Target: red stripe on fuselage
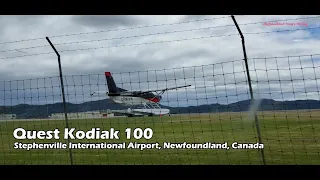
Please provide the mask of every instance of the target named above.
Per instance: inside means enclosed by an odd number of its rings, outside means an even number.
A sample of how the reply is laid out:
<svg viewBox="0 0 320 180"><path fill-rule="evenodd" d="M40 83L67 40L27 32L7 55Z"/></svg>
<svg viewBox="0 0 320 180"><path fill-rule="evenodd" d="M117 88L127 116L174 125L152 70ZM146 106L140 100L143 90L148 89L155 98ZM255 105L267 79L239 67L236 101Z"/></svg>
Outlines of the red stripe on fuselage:
<svg viewBox="0 0 320 180"><path fill-rule="evenodd" d="M158 98L145 98L148 100L156 103L161 101L160 100L159 98Z"/></svg>

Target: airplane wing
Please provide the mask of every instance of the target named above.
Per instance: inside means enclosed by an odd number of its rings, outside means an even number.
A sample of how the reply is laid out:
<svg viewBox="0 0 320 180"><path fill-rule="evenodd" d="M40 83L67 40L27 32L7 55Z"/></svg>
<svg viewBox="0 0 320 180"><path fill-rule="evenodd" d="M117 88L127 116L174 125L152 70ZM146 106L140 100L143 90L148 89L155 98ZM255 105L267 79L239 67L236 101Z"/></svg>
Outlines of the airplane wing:
<svg viewBox="0 0 320 180"><path fill-rule="evenodd" d="M163 91L172 90L186 87L190 87L192 85L187 85L185 86L181 86L169 88L159 89L155 90L151 90L138 92L138 94L142 94L150 92Z"/></svg>

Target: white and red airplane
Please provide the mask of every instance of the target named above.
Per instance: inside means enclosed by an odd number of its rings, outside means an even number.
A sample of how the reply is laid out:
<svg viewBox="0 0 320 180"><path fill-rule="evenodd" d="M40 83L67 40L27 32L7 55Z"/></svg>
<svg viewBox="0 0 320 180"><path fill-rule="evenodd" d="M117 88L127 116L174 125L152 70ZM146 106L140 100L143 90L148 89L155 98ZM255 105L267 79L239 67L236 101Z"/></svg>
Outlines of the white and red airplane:
<svg viewBox="0 0 320 180"><path fill-rule="evenodd" d="M162 98L161 94L162 95L165 91L177 89L191 86L192 85L181 86L169 88L153 90L141 91L130 91L117 87L115 82L110 72L105 72L105 75L107 82L109 92L105 92L97 91L92 93L91 96L102 94L106 95L116 103L126 106L131 106L125 111L120 112L126 114L130 117L137 115L150 115L148 116L157 115L163 115L171 113L169 109L162 109L159 104ZM131 109L136 106L137 108ZM119 112L118 110L113 112ZM158 94L151 93L155 92Z"/></svg>

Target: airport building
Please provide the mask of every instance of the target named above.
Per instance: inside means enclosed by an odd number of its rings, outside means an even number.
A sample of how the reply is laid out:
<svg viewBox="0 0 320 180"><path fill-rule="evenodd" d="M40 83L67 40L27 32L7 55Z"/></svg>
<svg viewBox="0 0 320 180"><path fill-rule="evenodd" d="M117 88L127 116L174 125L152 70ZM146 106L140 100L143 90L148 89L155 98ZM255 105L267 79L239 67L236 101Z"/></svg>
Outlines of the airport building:
<svg viewBox="0 0 320 180"><path fill-rule="evenodd" d="M67 113L68 118L71 119L87 119L104 118L109 118L114 117L114 114L112 113L106 113L98 111L95 111L91 112L85 112L71 113ZM53 119L63 119L65 118L65 114L63 113L53 113L50 118Z"/></svg>
<svg viewBox="0 0 320 180"><path fill-rule="evenodd" d="M0 120L5 120L12 119L16 119L16 114L0 114Z"/></svg>

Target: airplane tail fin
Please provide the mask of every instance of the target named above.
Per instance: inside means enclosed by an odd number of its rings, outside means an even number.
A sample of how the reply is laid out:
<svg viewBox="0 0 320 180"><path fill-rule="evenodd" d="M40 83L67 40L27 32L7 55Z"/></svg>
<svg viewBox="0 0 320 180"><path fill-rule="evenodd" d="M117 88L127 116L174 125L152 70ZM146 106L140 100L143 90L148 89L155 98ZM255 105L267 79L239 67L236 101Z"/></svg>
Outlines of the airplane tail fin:
<svg viewBox="0 0 320 180"><path fill-rule="evenodd" d="M119 89L118 89L112 76L110 72L105 72L105 76L106 78L109 91L109 93L119 93Z"/></svg>

